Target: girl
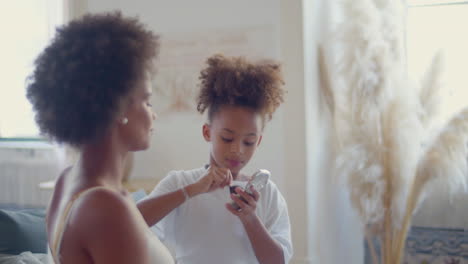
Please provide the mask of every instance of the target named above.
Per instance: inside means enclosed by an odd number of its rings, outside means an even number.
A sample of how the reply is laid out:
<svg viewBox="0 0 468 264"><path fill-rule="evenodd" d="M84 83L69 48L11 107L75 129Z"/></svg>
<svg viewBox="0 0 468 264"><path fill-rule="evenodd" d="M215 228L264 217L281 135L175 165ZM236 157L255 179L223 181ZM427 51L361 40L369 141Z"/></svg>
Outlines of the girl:
<svg viewBox="0 0 468 264"><path fill-rule="evenodd" d="M236 195L230 193L229 183L245 186L250 177L241 172L254 154L262 139L262 132L267 121L271 119L274 112L283 100L283 82L278 64L268 61L252 63L241 57L227 57L216 55L207 60L208 67L201 72L201 88L198 98L198 109L200 113L208 112L208 119L202 130L203 137L210 144L209 164L189 171L172 171L157 185L149 197L138 205L145 219L150 226L157 223L155 227L157 235L174 249L177 263L185 264L250 263L288 263L292 255L292 247L290 233L290 225L286 202L274 183L270 180L265 187L258 192L252 188L252 197L239 187L235 188ZM182 188L186 196L185 202L158 222L159 218L151 217L158 208L151 206L158 197ZM194 189L192 185L208 175L216 170L225 181L211 184L209 193ZM237 210L230 204L231 198L241 208Z"/></svg>

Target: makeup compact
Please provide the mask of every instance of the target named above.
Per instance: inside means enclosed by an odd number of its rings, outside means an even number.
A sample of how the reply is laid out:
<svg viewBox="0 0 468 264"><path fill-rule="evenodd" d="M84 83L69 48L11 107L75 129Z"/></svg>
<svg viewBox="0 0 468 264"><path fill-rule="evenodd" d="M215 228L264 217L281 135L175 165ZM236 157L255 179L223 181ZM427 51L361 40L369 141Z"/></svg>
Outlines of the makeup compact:
<svg viewBox="0 0 468 264"><path fill-rule="evenodd" d="M262 169L260 169L254 173L251 178L248 182L244 189L245 192L253 196L252 192L251 191L251 187L257 191L258 192L266 185L268 181L271 174L268 170ZM241 186L234 185L230 186L230 190L231 194L234 194L238 196L242 201L247 202L235 192L235 188L239 187ZM240 208L234 201L230 204L237 210L241 209Z"/></svg>

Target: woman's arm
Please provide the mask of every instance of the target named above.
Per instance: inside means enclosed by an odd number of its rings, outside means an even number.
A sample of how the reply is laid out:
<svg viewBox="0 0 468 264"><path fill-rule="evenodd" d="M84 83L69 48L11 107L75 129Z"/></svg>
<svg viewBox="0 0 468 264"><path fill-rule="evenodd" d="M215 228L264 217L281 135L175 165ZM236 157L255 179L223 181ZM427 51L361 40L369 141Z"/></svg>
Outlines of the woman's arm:
<svg viewBox="0 0 468 264"><path fill-rule="evenodd" d="M259 198L259 193L252 188L251 190L253 194L253 197L240 188L236 188L236 191L245 201L234 195L231 195L232 199L240 206L240 210L236 210L229 204L225 205L230 212L239 217L243 225L251 243L257 259L260 263L277 264L284 264L284 253L280 244L273 239L255 212L257 202Z"/></svg>

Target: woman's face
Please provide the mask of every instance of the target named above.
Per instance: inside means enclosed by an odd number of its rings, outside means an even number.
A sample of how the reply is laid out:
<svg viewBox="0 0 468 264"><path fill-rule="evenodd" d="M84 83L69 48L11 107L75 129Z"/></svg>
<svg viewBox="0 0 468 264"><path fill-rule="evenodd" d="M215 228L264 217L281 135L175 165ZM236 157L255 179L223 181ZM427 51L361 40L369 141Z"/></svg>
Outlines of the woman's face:
<svg viewBox="0 0 468 264"><path fill-rule="evenodd" d="M151 140L151 135L153 131L153 122L156 118L156 115L153 111L151 103L151 98L152 94L150 78L146 78L146 80L141 82L129 95L128 97L126 110L124 112L123 118L127 118L128 122L124 125L121 121L120 125L121 129L122 139L128 147L128 151L134 151L143 150L149 148Z"/></svg>
<svg viewBox="0 0 468 264"><path fill-rule="evenodd" d="M205 124L203 128L203 133L205 140L211 143L210 162L214 162L217 166L229 168L235 178L239 172L251 159L261 141L261 119L258 113L251 109L245 107L231 106L223 106L214 115L210 125Z"/></svg>

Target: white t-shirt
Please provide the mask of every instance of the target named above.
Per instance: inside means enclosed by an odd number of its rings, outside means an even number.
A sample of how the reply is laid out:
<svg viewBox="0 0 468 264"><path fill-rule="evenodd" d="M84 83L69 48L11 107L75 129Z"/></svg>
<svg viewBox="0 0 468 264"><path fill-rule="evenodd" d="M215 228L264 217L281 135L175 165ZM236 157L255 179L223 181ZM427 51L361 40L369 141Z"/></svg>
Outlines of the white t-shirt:
<svg viewBox="0 0 468 264"><path fill-rule="evenodd" d="M202 194L191 198L174 210L152 228L161 240L174 250L176 262L180 264L243 264L258 263L246 232L238 217L232 214L225 208L225 204L231 201L229 187ZM291 239L290 224L286 202L274 183L270 181L260 192L260 196L256 210L258 216L272 237L281 245L286 263L291 259L293 253ZM188 171L172 171L158 184L149 196L153 197L177 190L182 187L196 182L206 171L205 167ZM245 187L246 182L241 183L236 180L236 184Z"/></svg>

